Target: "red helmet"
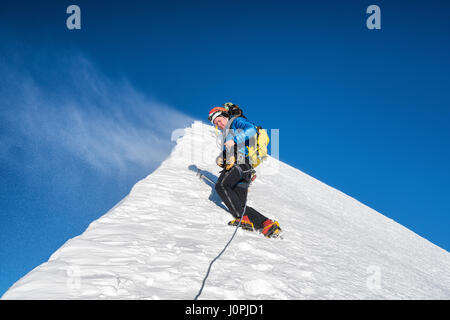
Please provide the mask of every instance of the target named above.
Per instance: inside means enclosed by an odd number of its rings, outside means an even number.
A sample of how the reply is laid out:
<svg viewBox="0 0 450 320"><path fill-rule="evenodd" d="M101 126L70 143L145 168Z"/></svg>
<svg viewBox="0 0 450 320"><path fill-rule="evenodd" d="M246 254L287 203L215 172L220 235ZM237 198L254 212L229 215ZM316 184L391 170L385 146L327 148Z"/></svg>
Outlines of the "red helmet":
<svg viewBox="0 0 450 320"><path fill-rule="evenodd" d="M226 108L220 107L215 107L210 110L208 120L212 123L214 124L214 119L218 117L219 116L223 116L227 117L229 116L228 111Z"/></svg>

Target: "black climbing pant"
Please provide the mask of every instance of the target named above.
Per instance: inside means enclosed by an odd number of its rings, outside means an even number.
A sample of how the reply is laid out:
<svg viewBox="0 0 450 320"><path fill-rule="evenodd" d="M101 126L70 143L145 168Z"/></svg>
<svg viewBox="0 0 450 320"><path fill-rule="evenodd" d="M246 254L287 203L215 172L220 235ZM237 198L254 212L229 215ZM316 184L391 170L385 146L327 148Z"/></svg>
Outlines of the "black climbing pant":
<svg viewBox="0 0 450 320"><path fill-rule="evenodd" d="M268 219L250 206L245 206L247 200L248 186L250 178L250 173L245 173L244 171L250 170L250 165L246 164L236 164L233 168L227 171L223 169L215 185L215 189L231 213L235 218L239 218L242 214L245 207L245 213L256 229L261 229L264 221Z"/></svg>

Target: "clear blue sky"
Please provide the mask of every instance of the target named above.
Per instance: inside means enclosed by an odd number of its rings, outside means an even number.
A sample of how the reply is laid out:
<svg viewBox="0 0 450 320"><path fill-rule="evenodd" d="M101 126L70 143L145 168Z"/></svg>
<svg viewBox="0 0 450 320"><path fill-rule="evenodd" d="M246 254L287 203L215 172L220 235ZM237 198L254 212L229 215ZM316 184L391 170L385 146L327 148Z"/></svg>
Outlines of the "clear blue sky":
<svg viewBox="0 0 450 320"><path fill-rule="evenodd" d="M193 119L205 120L210 107L229 101L239 104L251 120L266 127L280 129L280 160L348 194L446 250L450 249L450 78L450 4L440 1L93 1L16 1L0 4L0 121L0 165L0 294L27 272L44 261L67 240L83 232L87 226L122 199L136 182L148 175L171 150L170 130ZM81 30L67 30L65 9L73 3L81 7ZM367 30L365 9L373 3L381 7L381 30ZM174 119L166 129L161 127L167 118ZM157 148L145 149L145 141Z"/></svg>

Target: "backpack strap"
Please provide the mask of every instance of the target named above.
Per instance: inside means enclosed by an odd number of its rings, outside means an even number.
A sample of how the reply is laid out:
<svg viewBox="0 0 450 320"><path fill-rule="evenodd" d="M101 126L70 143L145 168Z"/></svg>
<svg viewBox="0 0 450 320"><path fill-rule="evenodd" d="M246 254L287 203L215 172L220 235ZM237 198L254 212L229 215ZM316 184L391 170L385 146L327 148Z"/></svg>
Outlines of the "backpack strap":
<svg viewBox="0 0 450 320"><path fill-rule="evenodd" d="M235 116L230 119L229 120L227 124L222 132L222 136L221 147L222 151L224 147L224 142L226 137L229 133L230 128L232 123L235 119L239 117L240 116ZM234 137L234 132L232 132L232 133Z"/></svg>
<svg viewBox="0 0 450 320"><path fill-rule="evenodd" d="M260 133L258 132L263 128L260 126L256 126L257 137L256 138L256 145L257 143L256 150L257 155L258 159L260 157L259 150L260 146L259 145L259 137Z"/></svg>

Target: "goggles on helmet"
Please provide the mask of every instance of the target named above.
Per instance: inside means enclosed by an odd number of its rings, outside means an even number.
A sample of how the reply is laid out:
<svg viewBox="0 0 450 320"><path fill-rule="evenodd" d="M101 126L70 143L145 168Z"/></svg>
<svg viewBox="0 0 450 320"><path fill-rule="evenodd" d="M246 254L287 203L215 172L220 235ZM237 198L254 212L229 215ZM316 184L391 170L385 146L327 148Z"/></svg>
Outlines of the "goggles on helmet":
<svg viewBox="0 0 450 320"><path fill-rule="evenodd" d="M219 116L224 115L224 117L227 113L227 109L219 107L215 107L210 111L208 119L212 124L214 124L214 120Z"/></svg>

